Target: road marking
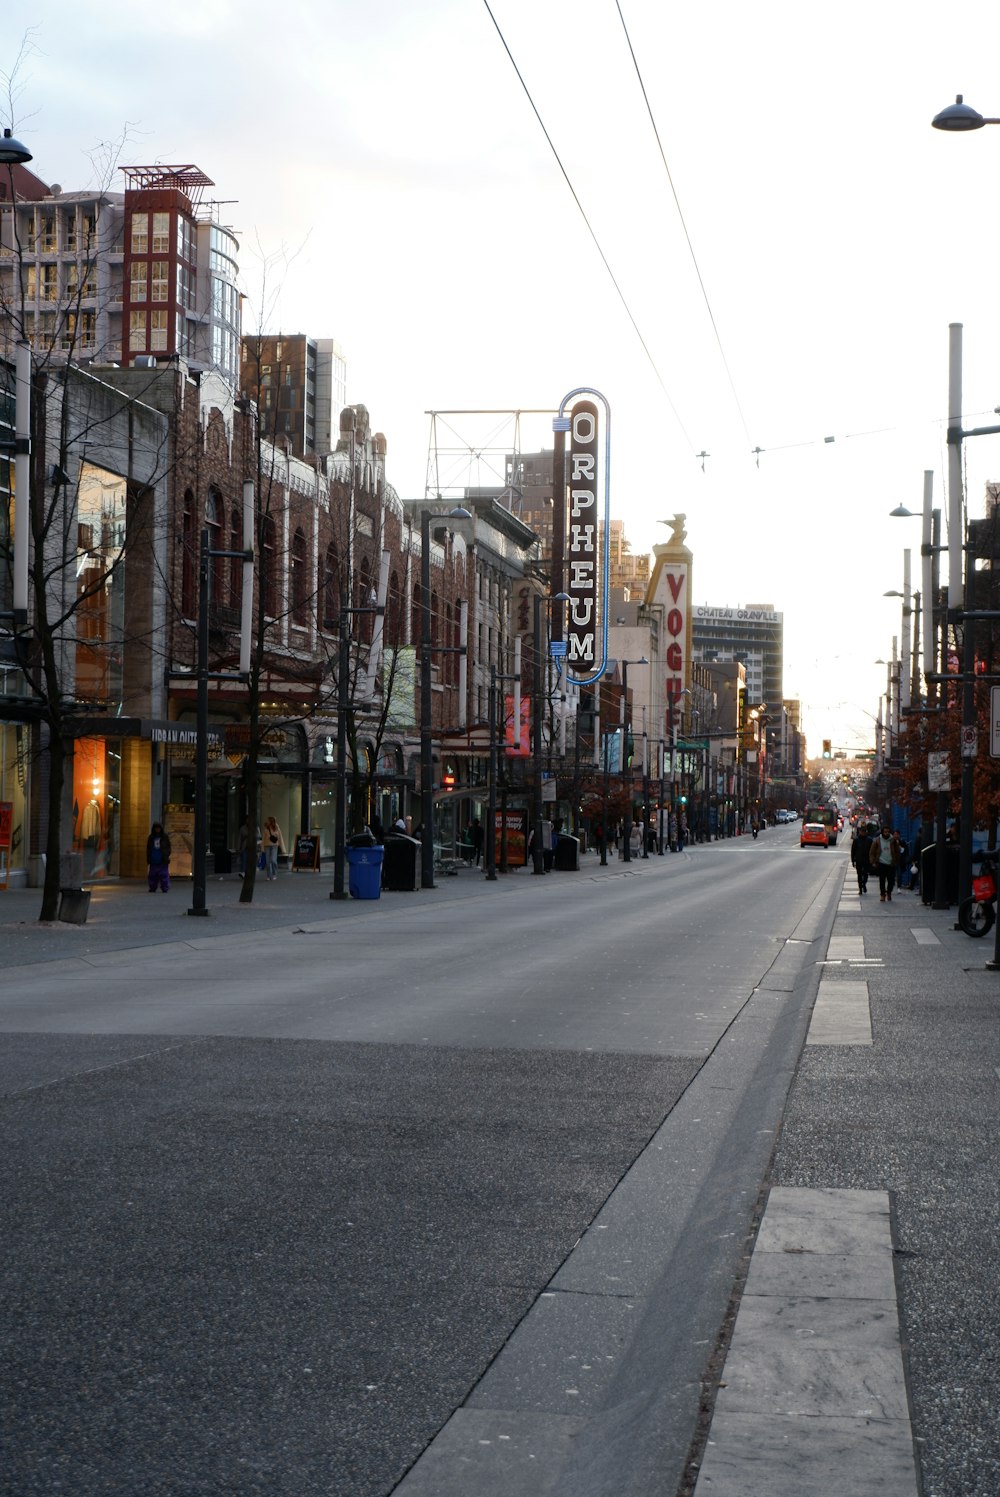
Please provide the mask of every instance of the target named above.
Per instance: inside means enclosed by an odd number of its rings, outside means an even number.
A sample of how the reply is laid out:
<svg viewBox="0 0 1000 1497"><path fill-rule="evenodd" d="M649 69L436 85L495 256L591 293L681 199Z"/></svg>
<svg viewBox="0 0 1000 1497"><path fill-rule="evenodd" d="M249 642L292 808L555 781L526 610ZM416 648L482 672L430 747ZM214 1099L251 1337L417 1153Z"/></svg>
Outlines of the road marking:
<svg viewBox="0 0 1000 1497"><path fill-rule="evenodd" d="M940 940L931 928L911 928L911 931L917 943L923 945L941 945Z"/></svg>

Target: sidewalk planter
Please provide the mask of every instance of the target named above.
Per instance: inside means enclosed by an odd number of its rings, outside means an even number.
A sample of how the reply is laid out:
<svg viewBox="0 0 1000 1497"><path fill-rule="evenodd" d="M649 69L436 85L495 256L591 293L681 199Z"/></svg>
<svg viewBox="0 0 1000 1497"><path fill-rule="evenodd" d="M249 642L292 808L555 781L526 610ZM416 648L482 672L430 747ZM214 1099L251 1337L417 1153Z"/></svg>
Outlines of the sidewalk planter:
<svg viewBox="0 0 1000 1497"><path fill-rule="evenodd" d="M382 846L349 847L345 850L349 868L348 886L351 897L359 899L379 899L381 890L381 875L384 850Z"/></svg>
<svg viewBox="0 0 1000 1497"><path fill-rule="evenodd" d="M89 906L91 898L91 891L80 888L61 888L60 893L60 903L57 917L60 922L80 925L86 923L89 911Z"/></svg>

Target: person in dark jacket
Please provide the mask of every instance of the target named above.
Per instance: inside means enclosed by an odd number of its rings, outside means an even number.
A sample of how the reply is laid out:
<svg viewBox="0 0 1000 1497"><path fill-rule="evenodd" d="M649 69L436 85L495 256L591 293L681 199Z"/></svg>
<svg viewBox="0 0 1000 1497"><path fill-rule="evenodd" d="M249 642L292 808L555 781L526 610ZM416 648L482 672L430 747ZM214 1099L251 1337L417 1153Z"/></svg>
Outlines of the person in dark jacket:
<svg viewBox="0 0 1000 1497"><path fill-rule="evenodd" d="M863 896L867 891L867 885L870 868L870 856L872 843L867 824L860 824L851 846L851 860L857 874L859 894Z"/></svg>
<svg viewBox="0 0 1000 1497"><path fill-rule="evenodd" d="M165 893L169 891L169 865L171 853L171 842L161 823L155 821L147 841L146 850L149 892L155 893L158 887Z"/></svg>

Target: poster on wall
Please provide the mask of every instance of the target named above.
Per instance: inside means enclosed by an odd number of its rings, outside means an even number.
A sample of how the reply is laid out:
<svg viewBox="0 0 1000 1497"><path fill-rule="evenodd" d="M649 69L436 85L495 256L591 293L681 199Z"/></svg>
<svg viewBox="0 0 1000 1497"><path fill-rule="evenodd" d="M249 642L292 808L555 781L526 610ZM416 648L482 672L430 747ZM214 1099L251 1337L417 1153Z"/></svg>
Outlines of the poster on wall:
<svg viewBox="0 0 1000 1497"><path fill-rule="evenodd" d="M171 845L170 872L172 876L191 876L192 872L194 832L195 808L193 804L169 804L164 806L163 815L164 830L170 839Z"/></svg>

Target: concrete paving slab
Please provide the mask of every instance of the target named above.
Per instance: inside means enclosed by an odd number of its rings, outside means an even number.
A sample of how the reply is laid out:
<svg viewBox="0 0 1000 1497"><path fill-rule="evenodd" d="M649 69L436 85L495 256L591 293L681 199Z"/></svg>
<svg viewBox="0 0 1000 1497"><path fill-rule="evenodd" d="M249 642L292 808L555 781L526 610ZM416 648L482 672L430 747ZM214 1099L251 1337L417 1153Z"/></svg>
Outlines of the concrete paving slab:
<svg viewBox="0 0 1000 1497"><path fill-rule="evenodd" d="M836 933L830 938L827 955L829 960L834 961L838 960L846 961L863 959L865 955L864 938L860 935L848 936Z"/></svg>
<svg viewBox="0 0 1000 1497"><path fill-rule="evenodd" d="M773 1416L763 1421L751 1415L719 1412L713 1422L713 1435L705 1454L697 1489L698 1497L844 1497L848 1493L878 1492L879 1497L916 1497L917 1490L911 1433L907 1420L825 1419ZM856 1472L859 1484L850 1484Z"/></svg>
<svg viewBox="0 0 1000 1497"><path fill-rule="evenodd" d="M918 945L931 946L940 946L941 942L933 930L927 927L911 927L911 932Z"/></svg>
<svg viewBox="0 0 1000 1497"><path fill-rule="evenodd" d="M849 980L836 981L824 977L820 983L806 1045L872 1045L872 1035L868 987L866 982Z"/></svg>
<svg viewBox="0 0 1000 1497"><path fill-rule="evenodd" d="M852 1299L879 1300L891 1299L896 1290L891 1257L884 1253L809 1253L793 1250L775 1253L758 1250L753 1254L744 1293L758 1296L777 1295L827 1295L842 1300Z"/></svg>
<svg viewBox="0 0 1000 1497"><path fill-rule="evenodd" d="M813 1418L830 1417L907 1419L908 1409L900 1353L874 1349L862 1355L855 1349L831 1348L815 1350L798 1346L790 1339L781 1343L771 1342L764 1357L757 1347L751 1347L747 1356L741 1355L738 1330L725 1365L725 1386L720 1388L716 1406L720 1412L754 1413L762 1416L799 1415ZM851 1492L866 1490L862 1483L845 1480L843 1490Z"/></svg>
<svg viewBox="0 0 1000 1497"><path fill-rule="evenodd" d="M844 1189L814 1189L791 1187L773 1187L769 1194L767 1207L758 1234L755 1252L834 1254L854 1253L891 1255L889 1204L885 1192Z"/></svg>
<svg viewBox="0 0 1000 1497"><path fill-rule="evenodd" d="M789 1338L801 1348L816 1351L823 1349L868 1349L899 1350L898 1325L894 1295L884 1300L846 1299L798 1294L760 1296L752 1293L745 1296L741 1304L737 1334L742 1355L748 1358L757 1353L765 1355L773 1338Z"/></svg>

